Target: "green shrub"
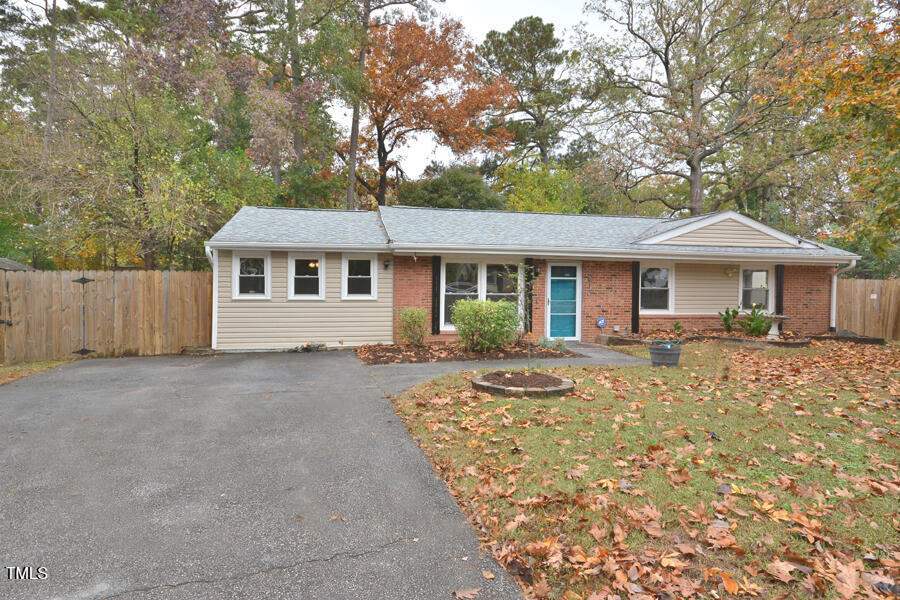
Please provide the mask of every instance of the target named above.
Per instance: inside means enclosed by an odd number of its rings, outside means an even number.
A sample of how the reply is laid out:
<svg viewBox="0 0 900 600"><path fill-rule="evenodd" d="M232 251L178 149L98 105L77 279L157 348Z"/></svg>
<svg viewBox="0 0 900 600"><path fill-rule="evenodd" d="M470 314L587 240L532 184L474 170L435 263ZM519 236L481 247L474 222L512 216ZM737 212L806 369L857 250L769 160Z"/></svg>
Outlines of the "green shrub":
<svg viewBox="0 0 900 600"><path fill-rule="evenodd" d="M403 340L408 344L418 346L422 344L429 331L428 323L429 319L429 312L422 308L413 307L403 308L398 310L400 321L400 333Z"/></svg>
<svg viewBox="0 0 900 600"><path fill-rule="evenodd" d="M504 347L514 342L517 337L519 318L517 307L514 303L503 300L498 302L469 299L456 301L452 308L451 321L457 330L460 343L469 351L487 352Z"/></svg>
<svg viewBox="0 0 900 600"><path fill-rule="evenodd" d="M751 311L746 314L742 320L738 321L738 324L747 335L754 336L762 336L768 333L771 326L771 321L766 315L765 311L758 306L754 305Z"/></svg>
<svg viewBox="0 0 900 600"><path fill-rule="evenodd" d="M543 336L539 340L539 345L544 348L558 350L562 351L566 351L567 347L564 339L560 338L555 339Z"/></svg>
<svg viewBox="0 0 900 600"><path fill-rule="evenodd" d="M724 328L726 332L730 333L734 332L735 328L736 320L739 314L738 308L725 308L724 312L718 312Z"/></svg>
<svg viewBox="0 0 900 600"><path fill-rule="evenodd" d="M681 322L680 321L676 321L673 325L673 329L675 333L679 333L683 331L683 326Z"/></svg>

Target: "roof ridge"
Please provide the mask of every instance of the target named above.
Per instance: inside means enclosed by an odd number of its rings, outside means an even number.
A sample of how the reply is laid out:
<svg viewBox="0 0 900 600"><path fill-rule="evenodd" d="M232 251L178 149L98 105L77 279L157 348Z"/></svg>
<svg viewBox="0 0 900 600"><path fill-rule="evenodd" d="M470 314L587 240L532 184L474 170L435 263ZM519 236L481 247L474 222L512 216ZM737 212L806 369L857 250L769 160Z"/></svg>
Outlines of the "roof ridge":
<svg viewBox="0 0 900 600"><path fill-rule="evenodd" d="M291 207L269 206L246 205L241 208L251 208L273 210L306 211L330 212L355 213L365 213L378 214L378 211L363 210L357 209L335 208L307 207Z"/></svg>
<svg viewBox="0 0 900 600"><path fill-rule="evenodd" d="M533 215L547 215L560 216L583 217L627 218L632 219L650 219L660 221L665 221L680 220L672 217L656 217L636 215L622 215L591 213L566 213L550 212L528 211L514 211L499 209L480 209L458 208L448 208L424 206L392 205L386 205L384 206L379 206L379 213L382 208L397 209L413 209L418 210L441 211L469 212L476 213L495 213L510 214Z"/></svg>

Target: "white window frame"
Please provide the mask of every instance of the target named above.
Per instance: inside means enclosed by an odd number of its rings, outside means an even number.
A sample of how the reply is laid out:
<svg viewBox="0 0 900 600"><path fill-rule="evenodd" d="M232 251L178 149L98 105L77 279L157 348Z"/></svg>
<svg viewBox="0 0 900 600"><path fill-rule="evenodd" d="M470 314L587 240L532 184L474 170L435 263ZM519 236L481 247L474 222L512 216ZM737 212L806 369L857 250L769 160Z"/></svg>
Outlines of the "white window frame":
<svg viewBox="0 0 900 600"><path fill-rule="evenodd" d="M499 257L486 259L461 256L441 256L440 289L440 331L455 332L456 328L450 322L445 322L446 270L447 262L477 264L478 300L486 300L487 294L486 290L487 284L487 265L510 265L515 264L517 268L517 286L519 292L517 296L517 307L520 319L519 328L523 328L524 310L524 286L519 283L523 281L524 271L521 259Z"/></svg>
<svg viewBox="0 0 900 600"><path fill-rule="evenodd" d="M287 296L288 300L325 300L326 296L325 283L326 283L325 270L326 270L325 257L324 253L288 253L288 269ZM319 294L295 294L294 289L294 282L296 274L296 260L314 260L318 262L318 270L319 290Z"/></svg>
<svg viewBox="0 0 900 600"><path fill-rule="evenodd" d="M638 306L640 315L670 315L675 314L675 267L674 263L660 262L656 261L651 263L640 262L639 285L638 291L639 293L639 301ZM651 268L663 268L668 270L668 309L645 309L641 307L642 303L642 299L643 287L640 280L643 270Z"/></svg>
<svg viewBox="0 0 900 600"><path fill-rule="evenodd" d="M232 252L232 300L270 300L272 287L271 284L271 252L249 251L236 250ZM240 258L264 258L264 267L265 293L261 295L257 294L242 294L239 292Z"/></svg>
<svg viewBox="0 0 900 600"><path fill-rule="evenodd" d="M377 300L377 296L378 284L377 280L378 276L378 257L374 254L345 254L342 256L341 295L341 299L351 301L366 301ZM370 295L354 294L348 294L348 283L349 269L348 264L350 260L370 260L370 267L372 292Z"/></svg>
<svg viewBox="0 0 900 600"><path fill-rule="evenodd" d="M764 309L766 313L774 313L774 293L775 289L773 265L741 264L738 275L739 279L737 305L741 313L746 313L751 311L752 307L742 307L744 284L743 274L745 270L760 271L767 271L767 280L768 290L766 308Z"/></svg>

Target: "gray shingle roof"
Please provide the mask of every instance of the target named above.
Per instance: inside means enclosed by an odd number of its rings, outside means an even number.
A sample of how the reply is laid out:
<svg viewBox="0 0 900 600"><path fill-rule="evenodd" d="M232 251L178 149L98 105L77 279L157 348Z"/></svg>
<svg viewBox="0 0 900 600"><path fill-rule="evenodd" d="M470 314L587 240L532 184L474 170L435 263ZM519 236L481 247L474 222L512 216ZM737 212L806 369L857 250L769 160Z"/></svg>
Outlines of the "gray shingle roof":
<svg viewBox="0 0 900 600"><path fill-rule="evenodd" d="M508 250L525 249L538 255L541 248L551 252L571 251L572 255L606 251L638 255L644 253L680 255L757 255L761 257L834 258L839 261L857 258L854 254L814 242L802 248L789 248L682 246L661 244L646 245L639 241L711 215L677 219L642 217L489 211L396 206L381 207L379 212L251 207L242 208L209 242L222 246L233 245L287 246L381 248L426 251L430 248L465 250Z"/></svg>
<svg viewBox="0 0 900 600"><path fill-rule="evenodd" d="M211 238L210 242L221 244L229 243L242 244L300 245L377 247L387 245L388 239L377 213L370 211L355 211L258 207L244 207Z"/></svg>
<svg viewBox="0 0 900 600"><path fill-rule="evenodd" d="M35 269L31 267L11 259L5 258L0 258L0 270L13 271L34 271Z"/></svg>

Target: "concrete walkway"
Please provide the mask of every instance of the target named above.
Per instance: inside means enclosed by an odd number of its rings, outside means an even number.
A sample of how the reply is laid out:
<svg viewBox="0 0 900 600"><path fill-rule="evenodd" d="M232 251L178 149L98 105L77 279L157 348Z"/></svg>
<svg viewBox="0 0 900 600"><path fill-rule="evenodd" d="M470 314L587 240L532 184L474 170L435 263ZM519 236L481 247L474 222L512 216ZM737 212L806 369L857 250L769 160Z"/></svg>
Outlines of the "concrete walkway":
<svg viewBox="0 0 900 600"><path fill-rule="evenodd" d="M611 350L602 346L584 343L571 343L569 349L584 356L555 359L521 359L490 361L455 361L424 363L409 363L382 365L370 365L366 367L380 388L388 395L393 395L421 382L449 373L480 370L534 367L603 366L635 366L648 365L649 361Z"/></svg>

